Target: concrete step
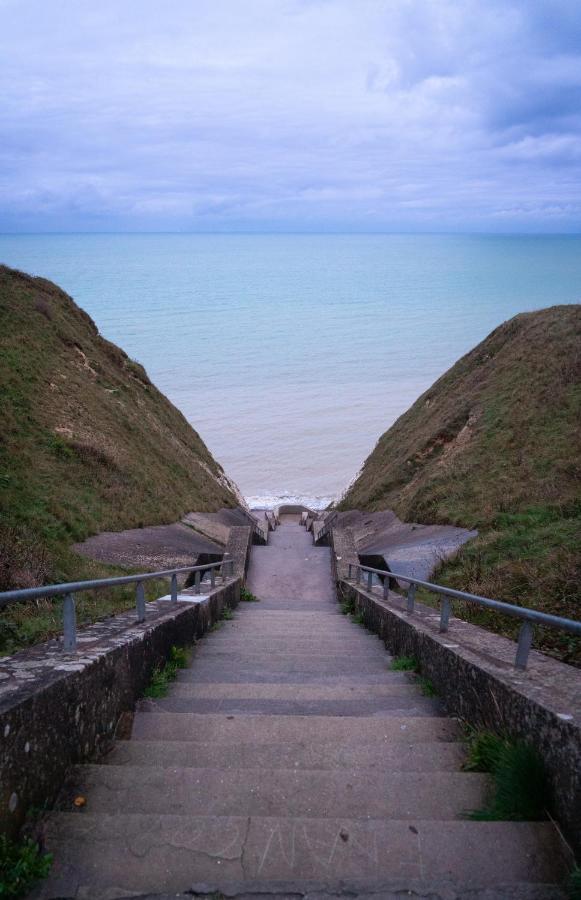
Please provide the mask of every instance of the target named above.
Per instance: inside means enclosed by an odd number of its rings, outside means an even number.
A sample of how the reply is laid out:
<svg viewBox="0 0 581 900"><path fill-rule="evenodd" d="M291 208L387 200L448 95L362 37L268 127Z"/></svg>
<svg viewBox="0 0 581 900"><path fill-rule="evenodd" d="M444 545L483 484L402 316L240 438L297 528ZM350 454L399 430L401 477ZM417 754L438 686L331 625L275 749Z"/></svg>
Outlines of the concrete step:
<svg viewBox="0 0 581 900"><path fill-rule="evenodd" d="M148 766L85 765L73 771L68 784L69 803L79 794L86 798L88 812L199 815L230 815L333 818L337 817L439 820L455 819L484 804L489 788L489 777L478 773L437 772L426 773L390 772L360 769L348 771L280 769L244 770L243 776L236 770L188 768L163 768Z"/></svg>
<svg viewBox="0 0 581 900"><path fill-rule="evenodd" d="M142 895L184 892L200 881L212 887L253 880L263 882L309 880L328 887L365 879L398 878L402 893L407 881L422 885L439 880L448 882L448 893L418 892L417 896L454 897L451 888L460 886L462 898L470 897L469 889L490 888L489 900L511 896L502 889L513 884L551 885L560 881L566 872L557 835L551 824L507 822L376 820L239 817L192 817L175 815L135 814L99 815L84 812L55 814L46 825L46 847L56 857L50 877L39 888L36 898L81 897L85 900L106 900L132 893Z"/></svg>
<svg viewBox="0 0 581 900"><path fill-rule="evenodd" d="M383 684L359 685L344 684L336 686L332 685L304 685L296 683L275 684L227 683L200 684L196 682L175 682L171 688L170 696L186 698L237 699L266 699L304 701L333 700L364 700L385 697L417 698L419 689L413 675L404 681L390 682Z"/></svg>
<svg viewBox="0 0 581 900"><path fill-rule="evenodd" d="M410 743L416 741L458 741L461 737L460 727L455 720L442 717L360 717L355 724L351 718L308 716L240 716L217 714L180 714L149 712L138 712L134 717L132 737L136 740L188 740L231 744L248 743L281 743L285 741L308 743L313 741L324 742L342 741L346 747L386 740L393 742Z"/></svg>
<svg viewBox="0 0 581 900"><path fill-rule="evenodd" d="M172 693L167 698L142 700L139 705L140 711L167 712L184 714L191 713L218 713L240 715L322 716L345 717L420 716L435 716L444 714L440 702L432 698L424 698L417 689L414 695L403 698L399 696L363 699L313 700L268 699L246 698L190 698L177 696Z"/></svg>
<svg viewBox="0 0 581 900"><path fill-rule="evenodd" d="M181 670L177 676L177 681L184 683L208 684L221 683L271 684L272 685L293 683L307 685L325 685L338 686L353 685L357 686L405 683L407 679L407 673L390 671L387 667L382 673L363 673L336 674L298 671L290 672L265 671L259 667L229 667L202 665L193 673L191 669Z"/></svg>
<svg viewBox="0 0 581 900"><path fill-rule="evenodd" d="M194 680L199 672L205 675L237 671L243 681L245 672L259 671L265 674L270 673L291 676L295 673L333 675L381 674L388 671L390 660L386 657L359 657L351 658L345 655L327 656L308 654L293 654L289 653L266 656L259 654L233 654L229 659L228 656L194 655L189 671Z"/></svg>
<svg viewBox="0 0 581 900"><path fill-rule="evenodd" d="M286 652L290 650L306 652L321 652L326 653L349 652L366 653L371 650L380 649L387 652L381 641L374 635L359 629L352 634L339 637L328 637L296 636L290 643L288 637L265 637L256 634L240 638L235 634L223 634L223 629L205 638L196 645L196 651L205 646L230 649L234 652L249 650L256 653L267 652Z"/></svg>
<svg viewBox="0 0 581 900"><path fill-rule="evenodd" d="M116 765L205 768L219 767L223 769L356 769L361 767L386 772L404 771L408 772L459 771L466 757L464 744L448 741L427 741L417 743L393 742L384 739L372 743L357 745L345 745L341 743L305 742L217 744L197 741L119 741L104 762Z"/></svg>

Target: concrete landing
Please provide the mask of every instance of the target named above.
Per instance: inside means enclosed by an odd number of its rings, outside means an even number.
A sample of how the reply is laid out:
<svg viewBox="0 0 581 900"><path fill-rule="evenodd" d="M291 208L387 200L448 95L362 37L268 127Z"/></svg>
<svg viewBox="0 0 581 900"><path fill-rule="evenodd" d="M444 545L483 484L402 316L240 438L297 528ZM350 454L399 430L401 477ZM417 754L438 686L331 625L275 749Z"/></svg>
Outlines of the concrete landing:
<svg viewBox="0 0 581 900"><path fill-rule="evenodd" d="M56 858L52 875L35 893L38 898L70 897L105 900L131 895L183 895L189 892L244 897L348 896L459 898L560 898L556 883L564 872L558 835L549 823L477 822L467 818L465 813L484 804L490 786L486 776L461 771L464 754L460 724L444 715L438 701L422 696L416 676L390 670L391 661L382 643L341 614L335 597L329 548L314 548L311 535L291 519L283 522L265 547L254 547L247 585L261 602L240 604L233 619L197 644L191 667L183 671L165 699L142 702L135 716L131 740L119 742L104 764L79 767L73 771L59 810L48 821L45 842ZM87 805L76 811L72 799L82 793Z"/></svg>

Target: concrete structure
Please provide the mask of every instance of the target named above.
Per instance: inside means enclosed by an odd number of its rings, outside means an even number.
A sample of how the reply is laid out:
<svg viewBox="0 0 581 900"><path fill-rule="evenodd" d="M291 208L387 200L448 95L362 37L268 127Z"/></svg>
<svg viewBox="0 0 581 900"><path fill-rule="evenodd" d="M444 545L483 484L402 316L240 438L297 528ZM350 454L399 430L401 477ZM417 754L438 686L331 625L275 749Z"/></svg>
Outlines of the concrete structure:
<svg viewBox="0 0 581 900"><path fill-rule="evenodd" d="M134 895L207 894L246 897L348 896L459 898L561 898L557 883L565 873L562 841L551 822L472 822L464 813L483 804L489 787L486 776L462 771L462 730L457 720L446 717L438 701L422 696L415 677L392 670L383 643L341 614L334 591L331 549L317 546L289 513L266 547L253 547L247 584L261 602L239 605L234 619L196 645L191 668L183 672L166 699L142 702L135 716L130 740L119 741L104 763L74 768L57 810L45 822L45 846L55 854L54 872L35 894L37 898L75 897L87 900ZM78 810L72 801L81 795L87 803Z"/></svg>

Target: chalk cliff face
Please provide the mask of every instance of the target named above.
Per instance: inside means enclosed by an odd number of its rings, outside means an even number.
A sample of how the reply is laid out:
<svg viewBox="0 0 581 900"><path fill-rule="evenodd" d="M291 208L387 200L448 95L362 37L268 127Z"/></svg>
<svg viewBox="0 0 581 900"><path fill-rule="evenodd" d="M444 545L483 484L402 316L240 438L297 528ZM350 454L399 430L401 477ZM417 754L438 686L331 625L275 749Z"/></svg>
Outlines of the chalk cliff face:
<svg viewBox="0 0 581 900"><path fill-rule="evenodd" d="M470 590L535 606L579 618L579 564L581 448L581 305L570 305L522 314L503 324L443 375L381 438L340 504L340 509L393 509L402 520L457 525L480 530L480 537L463 548L455 564L444 566L439 576Z"/></svg>
<svg viewBox="0 0 581 900"><path fill-rule="evenodd" d="M26 544L30 574L34 579L34 544L41 550L47 577L56 577L70 569L64 548L97 532L172 522L190 510L209 511L240 505L238 491L181 413L153 386L144 369L116 346L100 336L94 323L67 294L50 282L0 266L0 514L3 532L2 545Z"/></svg>

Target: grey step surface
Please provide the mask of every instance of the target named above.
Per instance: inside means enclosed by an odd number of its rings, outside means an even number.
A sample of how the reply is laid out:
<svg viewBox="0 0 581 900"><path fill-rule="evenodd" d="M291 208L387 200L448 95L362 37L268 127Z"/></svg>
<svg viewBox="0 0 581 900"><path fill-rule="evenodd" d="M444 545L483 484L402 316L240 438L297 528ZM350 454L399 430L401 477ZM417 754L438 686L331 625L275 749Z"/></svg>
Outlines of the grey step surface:
<svg viewBox="0 0 581 900"><path fill-rule="evenodd" d="M378 742L348 746L335 742L329 742L239 743L230 745L189 741L142 741L119 741L112 752L106 757L105 762L117 765L211 768L218 765L223 769L344 769L374 769L380 772L417 772L448 771L459 772L466 758L466 751L463 744L454 742Z"/></svg>
<svg viewBox="0 0 581 900"><path fill-rule="evenodd" d="M441 705L436 699L423 697L416 688L416 695L396 696L364 699L310 700L239 698L220 699L182 697L174 694L162 699L142 701L140 710L180 713L219 713L239 715L263 715L357 717L372 717L397 716L401 717L432 716L442 715Z"/></svg>
<svg viewBox="0 0 581 900"><path fill-rule="evenodd" d="M306 879L324 883L393 876L405 880L445 879L453 884L487 887L516 883L550 884L559 880L564 872L559 843L553 828L545 823L402 821L396 820L239 817L192 817L172 815L131 814L99 815L79 812L55 814L47 825L46 841L56 855L52 878L40 888L39 898L73 897L111 898L131 893L185 892L195 881L211 884L251 880L266 881Z"/></svg>
<svg viewBox="0 0 581 900"><path fill-rule="evenodd" d="M415 679L408 677L404 681L388 682L384 684L358 685L347 684L339 685L323 685L319 684L305 685L294 683L275 684L231 683L198 683L190 681L178 681L173 684L171 692L173 697L188 698L211 698L215 700L232 699L289 700L302 701L331 700L366 700L373 698L405 697L413 699L418 697L418 687Z"/></svg>
<svg viewBox="0 0 581 900"><path fill-rule="evenodd" d="M341 816L401 819L454 819L484 805L489 788L489 777L476 773L440 772L421 773L391 772L361 769L341 771L281 769L245 770L243 779L235 770L187 768L164 769L148 766L98 766L85 765L75 771L68 788L70 798L83 794L87 799L87 809L92 813L144 813L192 815L245 815L250 816L336 818Z"/></svg>
<svg viewBox="0 0 581 900"><path fill-rule="evenodd" d="M101 764L75 769L55 811L46 822L46 848L56 856L52 875L33 895L39 900L69 896L81 900L109 900L128 895L182 895L204 882L203 892L251 897L298 900L304 884L321 900L337 896L387 898L415 895L434 900L521 898L543 900L560 896L555 886L565 869L557 831L547 823L480 822L467 819L466 812L483 806L491 783L485 775L461 771L465 756L461 723L443 716L438 701L423 696L416 676L394 670L382 643L341 613L332 586L330 549L312 547L312 537L296 526L286 525L270 536L270 546L253 548L248 587L263 598L259 603L240 604L233 618L195 644L190 668L180 672L166 699L142 701L134 717L131 741L120 741ZM87 805L73 813L73 797L83 794Z"/></svg>
<svg viewBox="0 0 581 900"><path fill-rule="evenodd" d="M211 714L141 712L136 714L133 725L132 740L188 740L232 744L246 742L277 743L299 741L306 743L340 741L346 746L374 743L380 746L382 742L405 743L412 741L458 741L461 737L461 731L457 722L448 718L434 717L360 717L355 720L349 718L306 716L242 716Z"/></svg>

